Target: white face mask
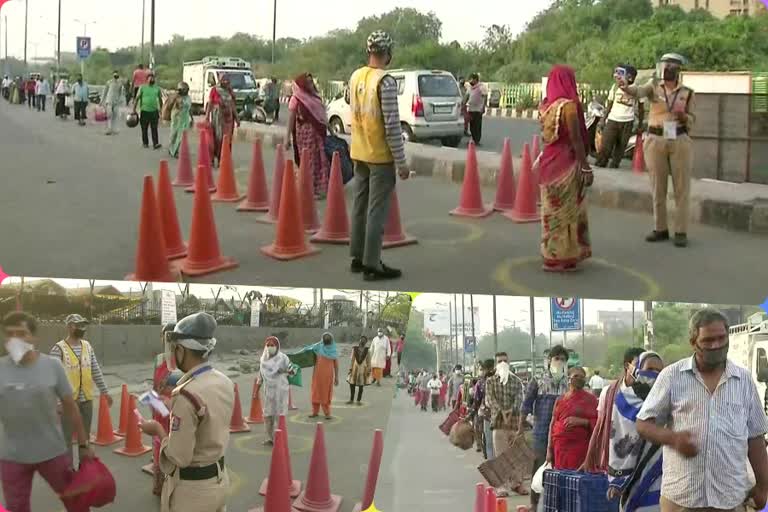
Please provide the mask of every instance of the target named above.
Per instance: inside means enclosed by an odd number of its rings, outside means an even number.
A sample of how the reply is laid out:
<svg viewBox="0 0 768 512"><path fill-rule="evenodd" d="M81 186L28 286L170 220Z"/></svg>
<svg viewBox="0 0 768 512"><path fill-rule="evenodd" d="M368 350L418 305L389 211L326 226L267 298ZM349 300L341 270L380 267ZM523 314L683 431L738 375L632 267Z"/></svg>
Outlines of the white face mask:
<svg viewBox="0 0 768 512"><path fill-rule="evenodd" d="M268 353L270 356L274 356L277 352L277 347L275 346L268 346Z"/></svg>
<svg viewBox="0 0 768 512"><path fill-rule="evenodd" d="M34 349L34 346L20 338L10 338L5 342L5 347L12 361L18 365L27 353Z"/></svg>
<svg viewBox="0 0 768 512"><path fill-rule="evenodd" d="M551 370L551 372L555 375L563 375L565 372L565 365L563 362L559 361L552 361L551 366L550 364Z"/></svg>

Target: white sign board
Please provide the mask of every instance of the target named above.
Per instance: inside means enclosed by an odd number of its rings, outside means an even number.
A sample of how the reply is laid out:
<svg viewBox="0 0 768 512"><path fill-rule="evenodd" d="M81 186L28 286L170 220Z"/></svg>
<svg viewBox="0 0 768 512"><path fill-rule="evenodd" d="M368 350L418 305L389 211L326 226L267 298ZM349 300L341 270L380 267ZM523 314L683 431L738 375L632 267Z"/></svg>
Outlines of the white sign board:
<svg viewBox="0 0 768 512"><path fill-rule="evenodd" d="M454 333L460 337L463 335L470 336L472 335L473 317L474 315L474 321L475 335L478 336L480 332L480 326L479 307L474 307L474 314L469 306L466 306L466 309L464 313L464 325L462 330L462 313L460 309L457 309L458 318L454 319Z"/></svg>
<svg viewBox="0 0 768 512"><path fill-rule="evenodd" d="M176 296L174 290L161 290L161 323L164 325L168 323L173 323L177 322Z"/></svg>
<svg viewBox="0 0 768 512"><path fill-rule="evenodd" d="M260 316L261 304L258 300L251 301L251 319L250 323L251 327L260 327Z"/></svg>
<svg viewBox="0 0 768 512"><path fill-rule="evenodd" d="M424 329L435 336L450 336L450 312L446 309L434 309L424 311Z"/></svg>

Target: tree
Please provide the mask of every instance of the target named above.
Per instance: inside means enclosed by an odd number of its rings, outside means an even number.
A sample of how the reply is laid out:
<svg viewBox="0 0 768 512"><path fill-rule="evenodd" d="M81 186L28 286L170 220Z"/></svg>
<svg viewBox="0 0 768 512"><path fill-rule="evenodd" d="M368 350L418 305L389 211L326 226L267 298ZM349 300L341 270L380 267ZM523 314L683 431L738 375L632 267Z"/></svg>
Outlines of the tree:
<svg viewBox="0 0 768 512"><path fill-rule="evenodd" d="M436 365L436 354L434 345L427 341L424 335L424 314L416 309L412 309L410 315L406 335L406 341L403 353L402 361L404 366L409 369L422 368L431 369L435 369Z"/></svg>

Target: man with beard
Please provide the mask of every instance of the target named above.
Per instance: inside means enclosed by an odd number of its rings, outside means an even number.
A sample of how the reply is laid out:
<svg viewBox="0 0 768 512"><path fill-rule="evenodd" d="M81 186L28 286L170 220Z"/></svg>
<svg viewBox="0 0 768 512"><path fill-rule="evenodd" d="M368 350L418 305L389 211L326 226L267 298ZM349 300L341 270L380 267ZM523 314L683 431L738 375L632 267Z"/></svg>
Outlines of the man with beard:
<svg viewBox="0 0 768 512"><path fill-rule="evenodd" d="M765 507L768 496L768 455L765 438L768 427L762 401L749 371L728 359L729 339L728 320L721 312L711 309L703 309L692 315L689 325L689 339L694 355L671 365L660 372L637 417L637 430L640 436L651 443L663 446L663 476L660 505L661 512L716 511L743 512L745 501L751 498L759 511ZM751 488L746 460L754 471L756 485Z"/></svg>

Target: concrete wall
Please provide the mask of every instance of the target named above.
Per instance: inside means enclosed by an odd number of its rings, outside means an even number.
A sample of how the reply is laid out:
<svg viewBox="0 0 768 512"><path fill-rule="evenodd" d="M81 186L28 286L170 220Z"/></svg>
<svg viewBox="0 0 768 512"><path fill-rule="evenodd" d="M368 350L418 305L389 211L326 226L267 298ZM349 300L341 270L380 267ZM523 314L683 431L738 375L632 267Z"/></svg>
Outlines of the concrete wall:
<svg viewBox="0 0 768 512"><path fill-rule="evenodd" d="M162 350L159 326L90 325L86 338L93 345L100 363L104 365L139 363L148 361ZM221 326L217 328L216 337L218 341L217 350L223 353L243 349L255 350L263 348L263 342L269 335L276 335L281 341L282 347L288 349L300 347L320 340L324 330L309 328L281 328L265 327L261 328ZM39 349L47 353L53 345L66 336L66 326L62 324L42 324L38 328ZM330 330L338 343L348 343L356 341L361 334L361 329L344 327ZM370 331L365 334L370 338L376 335L374 331Z"/></svg>

